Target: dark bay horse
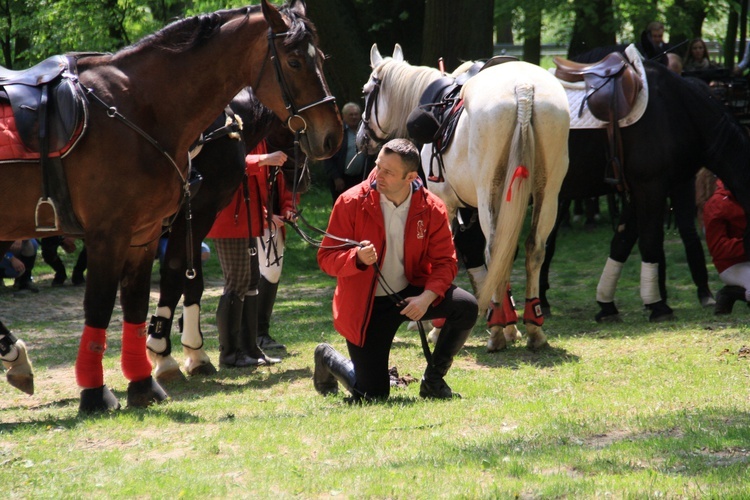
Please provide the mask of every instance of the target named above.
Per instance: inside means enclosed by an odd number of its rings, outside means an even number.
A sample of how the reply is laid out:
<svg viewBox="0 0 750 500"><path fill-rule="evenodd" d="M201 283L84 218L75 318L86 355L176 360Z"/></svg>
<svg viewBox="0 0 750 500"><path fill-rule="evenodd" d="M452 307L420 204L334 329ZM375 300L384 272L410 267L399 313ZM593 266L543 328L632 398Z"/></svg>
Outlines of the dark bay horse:
<svg viewBox="0 0 750 500"><path fill-rule="evenodd" d="M750 140L745 130L716 98L710 93L702 82L680 77L659 63L644 61L649 93L647 109L639 121L621 129L624 162L622 170L628 189L629 204L637 219L638 244L642 261L652 268L664 259L664 214L669 189L677 184L688 182L703 165L723 180L744 207L746 213L750 213ZM613 189L604 182L604 169L607 159L608 138L604 129L583 130L571 129L569 146L570 166L560 192L560 199L567 199L605 194ZM540 286L542 300L546 303L546 291L549 287L548 270L554 247L547 250L547 263L543 268ZM652 289L656 280L650 279ZM554 232L549 241L554 243ZM746 245L750 243L746 234Z"/></svg>
<svg viewBox="0 0 750 500"><path fill-rule="evenodd" d="M128 406L144 407L167 396L151 376L151 367L146 355L145 321L148 310L150 274L163 221L177 212L188 184L188 150L238 92L250 84L261 102L301 135L300 144L310 158L329 158L341 144L343 129L340 115L322 74L322 59L313 25L305 16L305 3L295 0L280 10L262 0L262 5L215 12L178 21L115 54L75 54L67 57L72 67L63 74L83 90L88 104L85 130L79 142L62 157L74 217L79 223L89 251L88 274L84 301L85 325L76 362L76 380L82 388L80 410L85 412L119 408L119 402L104 384L102 359L106 345L106 335L119 285L123 319L122 367L128 384ZM42 170L22 162L10 162L3 166L3 181L0 185L0 209L4 215L0 231L0 241L59 234L64 231L41 232L35 223L35 209L42 193Z"/></svg>
<svg viewBox="0 0 750 500"><path fill-rule="evenodd" d="M231 116L224 113L206 130L205 137L217 137L206 140L191 165L202 177L200 188L192 200L192 256L199 256L201 243L212 227L217 213L231 201L244 176L246 155L265 137L273 150L284 149L293 163L294 135L274 113L259 102L250 89L244 89L230 102ZM170 334L175 311L183 293L183 313L180 324L185 370L189 375L214 373L216 370L203 348L203 338L200 326L200 302L204 288L203 273L199 258L194 261L195 276L192 280L185 277L190 263L186 245L187 225L184 206L170 228L166 252L160 270L160 295L156 312L151 321L147 343L151 360L155 367L154 374L159 382L184 378L177 362L171 355ZM222 132L233 117L242 127L238 134Z"/></svg>

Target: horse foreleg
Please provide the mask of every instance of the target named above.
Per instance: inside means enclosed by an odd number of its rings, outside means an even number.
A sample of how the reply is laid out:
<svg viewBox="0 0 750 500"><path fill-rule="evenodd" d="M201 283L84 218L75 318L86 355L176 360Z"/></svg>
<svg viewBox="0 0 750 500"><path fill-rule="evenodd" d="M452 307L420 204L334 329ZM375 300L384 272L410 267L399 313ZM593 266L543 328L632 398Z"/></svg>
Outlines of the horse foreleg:
<svg viewBox="0 0 750 500"><path fill-rule="evenodd" d="M24 341L17 339L0 321L0 359L6 371L6 378L12 386L32 396L34 392L33 370L31 362L27 355L27 351Z"/></svg>
<svg viewBox="0 0 750 500"><path fill-rule="evenodd" d="M129 381L127 392L128 406L143 407L166 400L167 396L164 390L151 375L152 366L148 358L146 346L147 335L145 319L148 311L151 271L156 251L156 240L143 247L133 247L128 250L126 261L120 280L121 302L123 313L123 325L121 367L124 375Z"/></svg>
<svg viewBox="0 0 750 500"><path fill-rule="evenodd" d="M189 375L210 375L217 372L209 357L204 350L203 335L200 326L200 303L188 305L184 305L183 312L183 321L181 342L183 347L183 352L185 356L185 369ZM199 286L203 290L202 280ZM188 299L186 295L186 304Z"/></svg>

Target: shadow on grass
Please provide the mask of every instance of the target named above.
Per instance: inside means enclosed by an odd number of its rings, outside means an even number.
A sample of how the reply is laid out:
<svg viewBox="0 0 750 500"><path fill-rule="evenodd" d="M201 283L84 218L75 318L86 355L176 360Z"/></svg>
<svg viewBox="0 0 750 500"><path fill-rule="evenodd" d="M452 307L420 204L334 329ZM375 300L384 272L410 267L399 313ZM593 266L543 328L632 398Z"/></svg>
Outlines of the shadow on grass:
<svg viewBox="0 0 750 500"><path fill-rule="evenodd" d="M522 343L518 343L499 352L488 353L486 346L465 346L464 351L470 354L478 365L492 367L518 369L522 366L531 366L539 368L547 368L561 365L567 363L577 363L581 359L577 355L570 353L565 349L552 346L547 346L535 351L530 350Z"/></svg>

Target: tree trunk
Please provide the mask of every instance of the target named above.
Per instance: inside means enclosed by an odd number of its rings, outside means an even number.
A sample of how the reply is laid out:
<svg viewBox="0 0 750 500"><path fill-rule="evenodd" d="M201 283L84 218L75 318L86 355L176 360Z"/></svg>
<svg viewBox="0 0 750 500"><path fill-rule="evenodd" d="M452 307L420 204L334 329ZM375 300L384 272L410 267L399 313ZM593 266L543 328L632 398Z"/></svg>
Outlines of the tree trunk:
<svg viewBox="0 0 750 500"><path fill-rule="evenodd" d="M535 2L524 5L524 30L523 53L523 60L529 63L538 65L541 61L541 39L542 17L542 8Z"/></svg>
<svg viewBox="0 0 750 500"><path fill-rule="evenodd" d="M370 45L362 35L366 31L359 26L353 0L308 0L307 5L307 15L315 24L319 37L319 45L322 51L329 56L324 65L324 72L331 91L337 97L339 109L347 102L352 101L362 106L361 98L362 88L369 76L369 55Z"/></svg>
<svg viewBox="0 0 750 500"><path fill-rule="evenodd" d="M741 59L744 53L745 45L740 45L739 50L739 55L737 59L735 59L736 42L739 17L738 13L732 9L730 9L727 23L726 38L724 44L724 58L726 67L733 68Z"/></svg>
<svg viewBox="0 0 750 500"><path fill-rule="evenodd" d="M451 0L426 0L423 33L423 48L421 64L436 67L439 58L443 58L448 71L454 70L463 61L490 58L493 54L494 0L477 0L458 2Z"/></svg>
<svg viewBox="0 0 750 500"><path fill-rule="evenodd" d="M616 25L612 5L612 0L574 0L574 6L575 18L573 31L567 57L571 58L598 47L604 47L616 44Z"/></svg>

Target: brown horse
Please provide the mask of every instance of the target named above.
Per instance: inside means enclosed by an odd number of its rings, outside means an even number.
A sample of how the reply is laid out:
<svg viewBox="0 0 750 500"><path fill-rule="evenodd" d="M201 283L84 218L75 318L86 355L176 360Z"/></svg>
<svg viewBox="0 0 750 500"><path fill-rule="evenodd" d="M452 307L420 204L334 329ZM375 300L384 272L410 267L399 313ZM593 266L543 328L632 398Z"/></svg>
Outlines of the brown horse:
<svg viewBox="0 0 750 500"><path fill-rule="evenodd" d="M142 408L167 396L152 377L145 347L145 321L148 310L150 275L162 222L176 213L189 190L189 147L242 88L251 85L258 99L301 136L300 143L307 156L318 159L331 156L340 146L343 130L339 113L322 74L322 59L313 25L305 16L305 3L295 0L279 10L263 0L262 5L215 12L178 21L115 54L75 54L68 56L71 68L61 75L82 90L88 104L84 134L62 158L74 218L79 222L88 247L88 274L84 301L85 325L76 362L76 379L82 389L80 409L85 412L119 408L119 402L104 384L102 359L106 344L106 335L119 285L123 319L122 370L128 380L127 405ZM3 166L3 180L0 186L0 241L58 234L64 230L41 232L35 221L37 203L44 197L42 170L27 163L11 162Z"/></svg>

